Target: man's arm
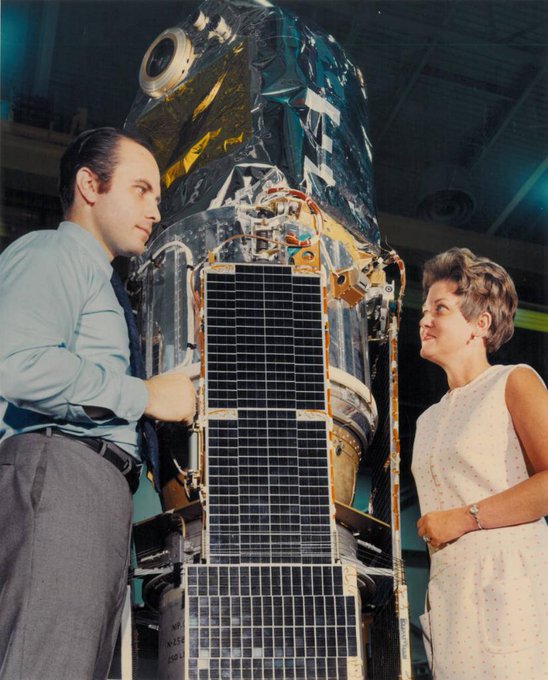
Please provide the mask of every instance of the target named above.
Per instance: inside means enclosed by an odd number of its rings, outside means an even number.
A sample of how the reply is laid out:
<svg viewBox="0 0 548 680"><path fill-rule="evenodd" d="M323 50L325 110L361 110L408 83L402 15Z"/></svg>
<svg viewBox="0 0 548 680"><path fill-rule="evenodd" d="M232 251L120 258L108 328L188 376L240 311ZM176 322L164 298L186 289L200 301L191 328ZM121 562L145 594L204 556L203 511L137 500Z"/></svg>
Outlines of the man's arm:
<svg viewBox="0 0 548 680"><path fill-rule="evenodd" d="M86 406L111 416L99 418L101 424L115 418L135 422L142 414L148 401L148 392L143 381L105 368L71 351L69 345L86 299L89 269L57 252L45 252L33 243L14 244L2 257L0 275L0 393L8 401L16 406L71 422L96 423L86 410Z"/></svg>

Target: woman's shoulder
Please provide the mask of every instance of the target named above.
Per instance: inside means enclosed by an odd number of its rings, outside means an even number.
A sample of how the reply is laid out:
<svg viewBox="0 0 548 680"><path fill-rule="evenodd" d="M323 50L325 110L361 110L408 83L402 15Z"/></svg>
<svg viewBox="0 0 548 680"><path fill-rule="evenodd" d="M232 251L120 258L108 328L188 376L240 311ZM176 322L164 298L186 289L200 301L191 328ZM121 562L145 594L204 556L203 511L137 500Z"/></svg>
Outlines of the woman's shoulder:
<svg viewBox="0 0 548 680"><path fill-rule="evenodd" d="M540 391L545 392L546 386L543 380L536 370L526 364L518 364L511 367L507 374L506 389L506 394L507 398L513 394L518 398L523 394Z"/></svg>
<svg viewBox="0 0 548 680"><path fill-rule="evenodd" d="M491 366L489 370L485 372L485 381L480 381L489 389L489 385L500 384L506 385L514 383L519 383L523 381L539 381L544 384L543 380L537 372L532 367L527 364L519 363L521 364L495 364Z"/></svg>
<svg viewBox="0 0 548 680"><path fill-rule="evenodd" d="M416 426L423 425L429 421L433 418L435 419L438 417L437 412L443 400L443 399L433 404L420 414L416 422Z"/></svg>
<svg viewBox="0 0 548 680"><path fill-rule="evenodd" d="M520 363L521 364L501 365L495 365L491 368L493 381L501 381L507 389L518 388L516 389L524 388L526 389L532 385L539 384L545 386L544 381L536 370L528 364Z"/></svg>
<svg viewBox="0 0 548 680"><path fill-rule="evenodd" d="M545 383L536 370L527 364L521 364L496 366L491 385L487 385L488 390L500 403L504 403L512 418L517 414L528 410L535 413L540 405L548 410L548 397Z"/></svg>

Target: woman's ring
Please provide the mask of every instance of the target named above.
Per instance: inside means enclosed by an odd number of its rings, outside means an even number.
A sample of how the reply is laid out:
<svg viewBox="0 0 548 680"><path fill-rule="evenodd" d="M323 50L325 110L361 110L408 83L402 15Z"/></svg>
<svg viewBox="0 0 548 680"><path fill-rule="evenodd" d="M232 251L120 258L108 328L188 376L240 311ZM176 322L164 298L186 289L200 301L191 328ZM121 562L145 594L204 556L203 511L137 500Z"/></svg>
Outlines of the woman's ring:
<svg viewBox="0 0 548 680"><path fill-rule="evenodd" d="M424 536L422 537L425 543L429 543L431 540L428 536Z"/></svg>

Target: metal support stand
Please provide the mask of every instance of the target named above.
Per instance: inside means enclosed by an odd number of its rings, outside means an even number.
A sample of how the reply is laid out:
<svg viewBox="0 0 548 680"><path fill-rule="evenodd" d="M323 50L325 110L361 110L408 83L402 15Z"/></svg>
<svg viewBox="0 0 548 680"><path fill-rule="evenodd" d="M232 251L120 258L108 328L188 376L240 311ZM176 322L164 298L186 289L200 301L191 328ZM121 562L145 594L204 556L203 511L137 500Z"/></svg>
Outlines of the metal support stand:
<svg viewBox="0 0 548 680"><path fill-rule="evenodd" d="M402 558L399 490L400 486L400 452L399 429L398 378L398 363L397 346L398 328L397 319L393 317L390 324L388 337L389 345L389 380L390 398L389 402L390 422L390 476L392 497L391 508L392 540L392 551L394 574L394 587L396 598L396 611L398 618L399 640L401 670L399 680L412 680L411 661L408 599Z"/></svg>

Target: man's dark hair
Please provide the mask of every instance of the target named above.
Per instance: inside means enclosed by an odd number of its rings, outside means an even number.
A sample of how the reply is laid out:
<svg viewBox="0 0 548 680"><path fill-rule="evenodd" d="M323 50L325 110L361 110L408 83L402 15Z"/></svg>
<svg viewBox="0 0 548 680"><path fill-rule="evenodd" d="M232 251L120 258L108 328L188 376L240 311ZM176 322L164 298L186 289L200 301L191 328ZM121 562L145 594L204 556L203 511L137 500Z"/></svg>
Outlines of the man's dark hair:
<svg viewBox="0 0 548 680"><path fill-rule="evenodd" d="M86 167L98 177L100 194L108 191L114 170L118 162L118 146L121 139L128 139L137 143L150 151L150 147L144 140L133 134L123 132L113 127L104 127L84 131L66 149L60 161L59 182L59 190L62 207L65 215L73 204L76 174L81 168Z"/></svg>

